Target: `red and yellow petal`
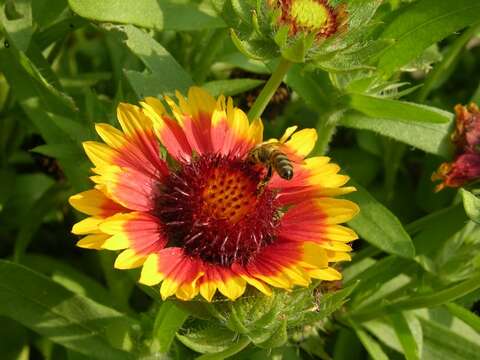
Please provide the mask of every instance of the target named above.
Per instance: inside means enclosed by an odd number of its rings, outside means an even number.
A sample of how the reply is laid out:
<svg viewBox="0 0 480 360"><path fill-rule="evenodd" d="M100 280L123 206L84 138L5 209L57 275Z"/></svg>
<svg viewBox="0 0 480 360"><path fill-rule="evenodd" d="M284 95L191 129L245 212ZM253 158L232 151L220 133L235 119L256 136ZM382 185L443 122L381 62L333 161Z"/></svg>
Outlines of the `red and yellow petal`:
<svg viewBox="0 0 480 360"><path fill-rule="evenodd" d="M79 247L87 249L101 250L104 243L110 236L110 235L105 234L101 233L97 233L95 234L91 234L86 236L79 240L76 244Z"/></svg>
<svg viewBox="0 0 480 360"><path fill-rule="evenodd" d="M160 141L172 157L178 160L190 160L192 153L192 149L181 126L174 120L169 117L160 100L152 97L148 97L141 104L147 116L149 116L153 123L155 131Z"/></svg>
<svg viewBox="0 0 480 360"><path fill-rule="evenodd" d="M317 133L315 129L303 129L299 131L292 134L289 140L284 143L284 146L289 150L288 152L300 158L304 158L310 154L314 147L318 137Z"/></svg>
<svg viewBox="0 0 480 360"><path fill-rule="evenodd" d="M211 139L211 123L212 115L216 107L216 101L208 92L198 87L190 87L188 94L188 101L177 91L176 95L179 105L177 106L173 100L167 97L165 99L177 119L182 127L188 141L193 150L200 155L213 152L213 147Z"/></svg>
<svg viewBox="0 0 480 360"><path fill-rule="evenodd" d="M152 286L161 283L160 293L163 300L173 295L182 300L190 300L198 294L199 290L197 283L198 279L204 274L203 264L200 260L187 256L181 248L175 247L170 247L159 251L157 253L149 255L143 266L140 279L140 283Z"/></svg>
<svg viewBox="0 0 480 360"><path fill-rule="evenodd" d="M217 106L212 115L212 126L211 130L212 144L214 152L222 154L227 156L233 154L239 157L244 157L251 148L261 141L263 132L263 124L259 118L250 124L247 115L241 110L233 106L233 100L229 97L226 103L224 97L220 96L217 101Z"/></svg>
<svg viewBox="0 0 480 360"><path fill-rule="evenodd" d="M282 137L278 140L282 145L282 151L286 153L290 159L290 160L300 162L312 151L314 147L318 137L317 133L315 129L303 129L297 132L297 126L288 127ZM267 142L276 142L276 139L271 139Z"/></svg>
<svg viewBox="0 0 480 360"><path fill-rule="evenodd" d="M313 278L321 280L330 281L342 280L342 274L337 270L331 267L328 267L324 269L314 269L308 270L308 274Z"/></svg>
<svg viewBox="0 0 480 360"><path fill-rule="evenodd" d="M110 235L110 238L105 241L101 248L112 250L120 250L128 248L134 257L138 258L142 257L146 258L149 254L157 252L165 247L167 240L162 228L160 221L155 217L146 213L134 212L132 213L115 215L107 219L100 223L99 228L101 232ZM119 260L116 265L124 268L133 262L123 262ZM133 264L138 264L140 259L137 260Z"/></svg>
<svg viewBox="0 0 480 360"><path fill-rule="evenodd" d="M147 212L155 209L155 195L159 190L159 181L144 173L130 168L123 168L116 166L107 166L109 167L95 168L95 172L100 175L91 177L98 187L107 194L109 198L120 204L125 208L132 210Z"/></svg>
<svg viewBox="0 0 480 360"><path fill-rule="evenodd" d="M268 187L279 191L278 198L279 202L283 205L293 204L301 202L307 199L318 197L326 197L343 195L355 191L355 187L341 187L349 180L349 176L338 174L341 168L337 165L329 162L329 157L314 157L305 160L302 164L294 163L293 168L294 175L290 182L281 178L275 173Z"/></svg>
<svg viewBox="0 0 480 360"><path fill-rule="evenodd" d="M197 87L191 87L186 100L178 91L176 94L178 105L170 97L164 97L178 123L170 118L159 99L147 98L142 104L146 115L152 120L157 136L173 157L182 160L190 160L193 151L200 155L208 153L217 153L225 155L233 154L242 157L254 146L262 141L263 131L263 125L258 118L250 124L245 113L239 109L234 107L232 99L221 96L216 100L206 91Z"/></svg>
<svg viewBox="0 0 480 360"><path fill-rule="evenodd" d="M105 196L102 192L96 189L92 189L77 194L70 197L69 200L70 205L79 211L88 215L94 216L107 217L117 213L127 211L124 207Z"/></svg>
<svg viewBox="0 0 480 360"><path fill-rule="evenodd" d="M217 290L226 297L231 300L234 301L244 293L246 288L246 280L228 268L215 265L205 264L205 274L199 279L199 292L207 301L211 302Z"/></svg>
<svg viewBox="0 0 480 360"><path fill-rule="evenodd" d="M274 244L266 247L257 255L254 261L247 265L246 269L249 275L266 283L267 284L277 288L290 289L295 285L308 286L310 282L310 279L299 262L301 261L303 254L302 244L297 244L293 242L278 242Z"/></svg>
<svg viewBox="0 0 480 360"><path fill-rule="evenodd" d="M316 243L308 242L303 243L283 241L266 247L254 260L246 266L235 264L231 267L235 272L246 278L247 283L251 284L269 296L271 291L268 285L279 288L290 290L296 285L306 287L311 283L311 273L315 275L317 270L327 270L329 261L328 252ZM268 284L266 288L264 284Z"/></svg>
<svg viewBox="0 0 480 360"><path fill-rule="evenodd" d="M320 198L303 202L290 208L282 218L279 230L279 237L291 241L303 242L308 241L317 243L323 248L327 250L345 252L351 251L351 247L346 244L358 238L354 231L338 224L351 220L357 214L359 210L357 205L350 201L342 199L324 198Z"/></svg>
<svg viewBox="0 0 480 360"><path fill-rule="evenodd" d="M115 163L115 161L122 157L118 152L109 146L105 144L93 141L87 141L83 143L83 147L87 156L94 165L98 168L106 167L110 166Z"/></svg>
<svg viewBox="0 0 480 360"><path fill-rule="evenodd" d="M128 104L121 103L117 109L117 116L125 136L131 145L128 149L122 148L122 154L130 156L131 163L138 166L138 169L148 172L151 176L168 175L168 169L164 160L160 156L160 148L155 134L153 130L153 125L151 119L147 117L140 107Z"/></svg>
<svg viewBox="0 0 480 360"><path fill-rule="evenodd" d="M84 235L92 233L96 233L100 232L99 227L100 223L104 221L106 219L102 217L97 217L91 216L93 217L88 217L75 224L72 228L72 233L78 235Z"/></svg>
<svg viewBox="0 0 480 360"><path fill-rule="evenodd" d="M101 138L106 144L90 141L84 142L84 148L87 155L97 168L107 167L113 165L124 167L131 168L149 175L153 178L160 179L168 174L168 169L166 163L160 156L160 148L152 127L151 121L143 112L140 108L132 105L124 104L119 104L117 111L118 118L123 130L123 132L107 124L97 124L96 129Z"/></svg>

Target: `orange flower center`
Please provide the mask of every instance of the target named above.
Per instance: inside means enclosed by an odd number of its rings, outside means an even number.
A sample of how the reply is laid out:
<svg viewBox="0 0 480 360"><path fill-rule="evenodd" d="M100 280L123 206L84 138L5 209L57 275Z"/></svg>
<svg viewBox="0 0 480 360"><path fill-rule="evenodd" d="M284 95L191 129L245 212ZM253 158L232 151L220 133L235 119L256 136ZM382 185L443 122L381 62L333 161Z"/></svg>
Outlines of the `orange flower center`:
<svg viewBox="0 0 480 360"><path fill-rule="evenodd" d="M249 213L253 211L257 203L257 198L255 195L256 183L240 172L225 172L220 169L215 169L210 177L206 181L205 188L202 195L204 200L203 209L204 213L219 219L224 219L231 224L235 224Z"/></svg>

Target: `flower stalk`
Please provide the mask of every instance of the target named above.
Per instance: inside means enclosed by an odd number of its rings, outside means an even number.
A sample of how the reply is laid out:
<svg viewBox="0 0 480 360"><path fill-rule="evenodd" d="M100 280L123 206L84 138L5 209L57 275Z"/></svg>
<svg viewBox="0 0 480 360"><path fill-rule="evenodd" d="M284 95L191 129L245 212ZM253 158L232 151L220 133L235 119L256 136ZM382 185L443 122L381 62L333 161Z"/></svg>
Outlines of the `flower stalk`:
<svg viewBox="0 0 480 360"><path fill-rule="evenodd" d="M260 118L260 117L281 83L284 77L292 65L293 63L283 58L282 57L279 63L252 106L248 113L248 117L251 121Z"/></svg>

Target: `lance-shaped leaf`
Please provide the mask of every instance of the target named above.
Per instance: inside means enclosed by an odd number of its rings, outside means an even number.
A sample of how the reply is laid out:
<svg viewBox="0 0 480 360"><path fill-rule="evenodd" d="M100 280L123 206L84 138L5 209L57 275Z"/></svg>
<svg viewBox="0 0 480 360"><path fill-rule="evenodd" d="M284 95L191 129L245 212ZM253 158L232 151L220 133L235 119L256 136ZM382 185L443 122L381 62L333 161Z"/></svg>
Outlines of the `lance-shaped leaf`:
<svg viewBox="0 0 480 360"><path fill-rule="evenodd" d="M452 123L429 123L422 121L376 117L369 116L357 111L349 110L344 113L339 123L342 126L352 128L372 131L381 135L389 137L422 150L426 152L447 158L450 156L451 149L450 136Z"/></svg>
<svg viewBox="0 0 480 360"><path fill-rule="evenodd" d="M132 359L133 355L128 352L131 348L131 340L130 333L136 323L124 315L112 309L94 302L89 299L75 294L49 279L21 265L1 260L0 265L0 314L7 316L21 323L27 327L55 342L92 358L101 359Z"/></svg>
<svg viewBox="0 0 480 360"><path fill-rule="evenodd" d="M396 216L382 205L362 187L355 182L350 181L357 189L357 191L348 195L349 199L357 203L360 207L361 211L349 224L360 236L371 244L389 253L408 258L413 258L415 254L415 249L411 239Z"/></svg>

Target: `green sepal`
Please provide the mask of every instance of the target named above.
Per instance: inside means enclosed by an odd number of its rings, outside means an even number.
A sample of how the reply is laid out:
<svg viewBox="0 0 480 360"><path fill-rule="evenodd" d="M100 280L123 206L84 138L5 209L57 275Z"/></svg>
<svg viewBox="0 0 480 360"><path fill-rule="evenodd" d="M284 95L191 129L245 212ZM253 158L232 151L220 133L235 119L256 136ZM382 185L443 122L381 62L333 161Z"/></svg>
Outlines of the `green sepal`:
<svg viewBox="0 0 480 360"><path fill-rule="evenodd" d="M184 334L177 334L177 339L189 348L201 354L210 353L215 353L223 351L227 349L237 341L238 336L227 328L220 326L214 322L208 322L210 323L198 325L198 328L194 328L190 327L188 331Z"/></svg>
<svg viewBox="0 0 480 360"><path fill-rule="evenodd" d="M286 59L292 62L298 63L302 63L306 61L307 55L313 44L315 39L315 34L304 34L300 36L291 43L284 47L280 47L281 55Z"/></svg>
<svg viewBox="0 0 480 360"><path fill-rule="evenodd" d="M257 38L253 37L247 40L242 40L235 30L231 29L230 33L232 41L241 53L250 58L258 60L266 60L275 58L279 56L278 50L276 49L275 44L271 41L267 39Z"/></svg>

